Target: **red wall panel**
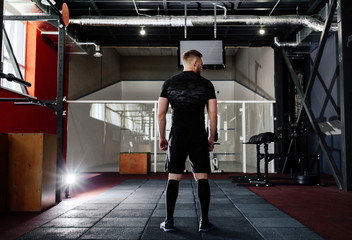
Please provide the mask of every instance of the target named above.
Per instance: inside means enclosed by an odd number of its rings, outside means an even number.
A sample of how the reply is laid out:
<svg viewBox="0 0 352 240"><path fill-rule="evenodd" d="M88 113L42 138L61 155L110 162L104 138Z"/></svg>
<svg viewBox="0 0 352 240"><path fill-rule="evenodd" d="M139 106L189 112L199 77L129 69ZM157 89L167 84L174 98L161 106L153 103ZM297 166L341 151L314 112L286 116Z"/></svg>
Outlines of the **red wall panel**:
<svg viewBox="0 0 352 240"><path fill-rule="evenodd" d="M26 56L26 72L25 79L33 85L28 88L28 94L35 97L39 100L55 100L57 95L57 47L38 30L35 25L28 22L27 27ZM13 102L0 102L0 133L41 133L56 134L56 115L54 111L46 107L32 105L28 106L15 106ZM25 98L25 96L4 89L0 89L0 98ZM68 64L66 64L66 83L68 78ZM66 96L67 94L67 83L66 85Z"/></svg>
<svg viewBox="0 0 352 240"><path fill-rule="evenodd" d="M1 115L0 116L0 133L41 133L56 134L56 116L54 111L48 108L39 106L17 106L12 102L0 102ZM0 98L24 98L23 96L0 88Z"/></svg>

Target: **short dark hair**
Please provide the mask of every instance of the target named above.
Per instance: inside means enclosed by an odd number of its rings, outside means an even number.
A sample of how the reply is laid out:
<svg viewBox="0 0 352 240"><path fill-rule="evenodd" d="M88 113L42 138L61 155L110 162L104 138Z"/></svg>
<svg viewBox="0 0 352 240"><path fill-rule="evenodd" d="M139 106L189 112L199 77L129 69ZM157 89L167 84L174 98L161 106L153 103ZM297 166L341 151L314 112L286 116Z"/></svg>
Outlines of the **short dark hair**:
<svg viewBox="0 0 352 240"><path fill-rule="evenodd" d="M195 57L193 56L197 57L202 58L203 55L200 52L196 50L190 50L186 51L184 54L183 52L182 58L183 62L185 62L191 57Z"/></svg>

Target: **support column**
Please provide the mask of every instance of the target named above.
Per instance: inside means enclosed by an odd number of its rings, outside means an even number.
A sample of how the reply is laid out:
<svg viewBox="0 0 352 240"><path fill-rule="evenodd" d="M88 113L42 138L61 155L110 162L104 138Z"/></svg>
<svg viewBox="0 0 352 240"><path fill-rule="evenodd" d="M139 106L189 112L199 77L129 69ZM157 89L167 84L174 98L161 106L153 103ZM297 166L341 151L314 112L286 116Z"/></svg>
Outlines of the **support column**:
<svg viewBox="0 0 352 240"><path fill-rule="evenodd" d="M275 91L276 101L274 107L274 115L275 119L274 124L274 132L279 135L279 128L281 128L280 132L281 131L284 135L284 126L286 120L288 123L288 119L285 119L285 106L287 106L287 102L284 97L288 95L287 88L288 90L287 81L284 77L284 66L282 60L282 56L279 48L274 48L274 59L275 73L274 77L275 85ZM286 148L287 142L286 137L283 137L279 142L275 143L275 152L283 152L287 151L287 146ZM282 161L275 160L275 171L279 172L283 172L284 170L282 167Z"/></svg>
<svg viewBox="0 0 352 240"><path fill-rule="evenodd" d="M338 0L337 10L338 20L338 47L339 53L338 57L339 65L340 97L342 130L341 137L341 167L343 179L343 191L352 191L352 135L352 80L352 45L351 41L352 35L352 0Z"/></svg>
<svg viewBox="0 0 352 240"><path fill-rule="evenodd" d="M2 53L2 47L3 31L3 21L4 7L3 9L4 5L4 1L2 0L0 0L0 32L1 30L0 35L0 56ZM0 73L4 72L3 71L3 65L1 61L0 63ZM0 80L1 82L1 78Z"/></svg>
<svg viewBox="0 0 352 240"><path fill-rule="evenodd" d="M157 171L157 159L158 141L158 117L157 119L158 111L158 104L156 101L154 104L154 173L158 172Z"/></svg>
<svg viewBox="0 0 352 240"><path fill-rule="evenodd" d="M64 103L65 99L64 93L65 95L65 34L66 32L64 24L60 21L58 21L58 29L59 33L58 40L58 61L57 94L57 127L58 149L56 177L56 202L61 202L61 190L63 186L64 160L63 162L64 142L64 125L65 107Z"/></svg>

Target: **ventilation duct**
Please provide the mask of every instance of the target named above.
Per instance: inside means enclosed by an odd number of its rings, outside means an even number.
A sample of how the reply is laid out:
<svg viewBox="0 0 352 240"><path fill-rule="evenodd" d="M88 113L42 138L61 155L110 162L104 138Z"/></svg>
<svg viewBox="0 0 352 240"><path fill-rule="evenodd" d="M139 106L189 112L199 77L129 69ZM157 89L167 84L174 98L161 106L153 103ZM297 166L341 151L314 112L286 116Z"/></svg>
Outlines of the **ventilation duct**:
<svg viewBox="0 0 352 240"><path fill-rule="evenodd" d="M83 17L70 19L70 24L75 24L87 26L111 26L126 27L133 26L156 27L182 27L213 26L214 22L214 16L187 16L186 22L184 16L166 16L144 17L145 16L131 17L127 16L123 17L103 17ZM324 23L310 16L230 16L222 17L218 16L216 19L216 24L225 26L234 25L254 25L277 26L291 25L296 26L303 26L315 31L323 31L324 27ZM337 31L337 27L331 27L330 31Z"/></svg>
<svg viewBox="0 0 352 240"><path fill-rule="evenodd" d="M279 37L274 37L274 44L278 47L297 47L300 43L300 41L298 37L297 36L296 34L296 42L280 42L278 38Z"/></svg>

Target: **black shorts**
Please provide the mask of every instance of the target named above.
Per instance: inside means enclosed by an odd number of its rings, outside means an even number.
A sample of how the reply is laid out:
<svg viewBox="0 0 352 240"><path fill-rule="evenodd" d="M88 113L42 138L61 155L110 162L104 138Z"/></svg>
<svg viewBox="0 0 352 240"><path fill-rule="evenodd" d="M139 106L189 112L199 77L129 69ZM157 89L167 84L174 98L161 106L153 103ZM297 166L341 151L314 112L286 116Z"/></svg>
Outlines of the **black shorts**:
<svg viewBox="0 0 352 240"><path fill-rule="evenodd" d="M182 128L172 127L169 138L169 143L166 162L165 167L165 172L171 173L180 174L184 172L185 168L185 163L188 155L189 156L191 167L193 173L210 173L211 171L209 157L208 137L205 129L198 129L198 130L187 128L189 129Z"/></svg>

